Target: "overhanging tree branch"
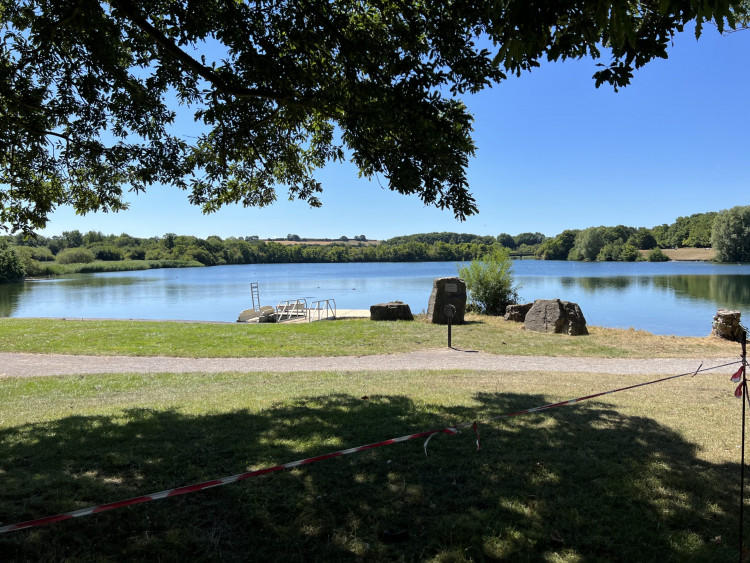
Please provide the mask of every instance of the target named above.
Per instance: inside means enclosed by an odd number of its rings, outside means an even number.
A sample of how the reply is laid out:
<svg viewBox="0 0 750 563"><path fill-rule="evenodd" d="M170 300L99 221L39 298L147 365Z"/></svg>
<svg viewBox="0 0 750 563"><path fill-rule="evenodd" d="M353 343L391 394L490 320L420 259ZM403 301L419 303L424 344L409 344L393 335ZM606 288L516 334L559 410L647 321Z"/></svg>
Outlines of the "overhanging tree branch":
<svg viewBox="0 0 750 563"><path fill-rule="evenodd" d="M276 102L280 104L301 104L305 101L300 97L284 95L276 91L265 88L248 88L229 83L224 78L189 55L155 27L149 23L130 0L110 0L110 4L115 7L129 20L145 33L163 50L190 70L210 83L218 90L225 94L240 98L258 98Z"/></svg>
<svg viewBox="0 0 750 563"><path fill-rule="evenodd" d="M657 14L654 0L504 0L500 2L423 2L419 0L171 0L159 3L134 0L3 0L0 16L0 177L7 176L11 145L25 168L14 188L28 195L9 214L0 209L0 222L27 231L45 226L52 208L71 202L80 212L121 208L122 187L137 189L159 183L184 189L196 175L194 200L209 212L226 204L265 205L275 200L276 186L287 186L290 197L316 205L320 186L312 174L329 161L342 159L344 145L363 175L388 178L388 189L421 198L427 204L450 209L460 221L478 211L466 175L469 157L474 154L470 113L457 97L464 92L475 93L513 73L532 70L544 59L601 58L600 50L609 50L615 61L594 76L597 84L628 85L633 72L655 58L666 58L670 38L689 22L726 21L731 28L747 23L748 0L660 0ZM227 53L207 62L189 49L216 42ZM499 50L493 62L473 38L486 36ZM207 132L192 143L184 113ZM64 172L65 162L75 167L75 178ZM8 196L7 187L0 184L0 202ZM115 145L107 140L114 136L128 141ZM340 134L341 147L333 145L334 133ZM65 143L66 151L57 157L53 152Z"/></svg>

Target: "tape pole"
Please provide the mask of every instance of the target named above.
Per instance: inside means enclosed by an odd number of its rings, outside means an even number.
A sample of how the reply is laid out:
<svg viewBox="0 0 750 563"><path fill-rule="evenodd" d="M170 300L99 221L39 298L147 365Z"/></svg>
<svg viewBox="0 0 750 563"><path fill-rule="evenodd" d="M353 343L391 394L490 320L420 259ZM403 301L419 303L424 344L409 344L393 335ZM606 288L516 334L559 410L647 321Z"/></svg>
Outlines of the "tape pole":
<svg viewBox="0 0 750 563"><path fill-rule="evenodd" d="M740 479L739 534L739 561L742 563L743 559L744 507L745 453L746 415L746 404L750 397L748 397L747 376L747 364L746 349L747 333L743 330L742 337L742 409L741 440L741 462Z"/></svg>

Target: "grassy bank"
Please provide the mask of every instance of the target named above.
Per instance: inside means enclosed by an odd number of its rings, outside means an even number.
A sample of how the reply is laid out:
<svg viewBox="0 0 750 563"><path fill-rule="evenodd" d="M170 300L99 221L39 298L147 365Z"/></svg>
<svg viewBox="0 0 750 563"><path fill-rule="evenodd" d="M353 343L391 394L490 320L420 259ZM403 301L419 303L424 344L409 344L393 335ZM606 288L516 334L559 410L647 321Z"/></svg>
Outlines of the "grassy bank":
<svg viewBox="0 0 750 563"><path fill-rule="evenodd" d="M301 560L566 561L721 561L736 560L740 405L726 372L683 378L552 411L480 425L482 451L476 451L474 432L433 437L425 455L422 441L410 441L214 489L0 536L0 560ZM0 391L0 475L0 524L7 524L203 481L420 431L494 416L651 379L640 376L527 373L518 375L466 372L399 373L111 375L58 378L4 379Z"/></svg>
<svg viewBox="0 0 750 563"><path fill-rule="evenodd" d="M186 357L243 357L368 355L430 349L447 345L447 327L429 323L421 316L416 322L374 322L367 319L351 319L301 324L224 324L124 321L90 321L0 318L0 351L10 352L154 356L159 355ZM717 339L659 336L641 331L608 329L591 326L589 336L573 337L524 331L520 323L506 322L502 318L469 315L467 324L452 327L452 343L455 347L499 354L546 356L579 356L629 358L676 357L726 357L738 354L738 345Z"/></svg>
<svg viewBox="0 0 750 563"><path fill-rule="evenodd" d="M57 262L34 262L34 266L27 273L27 277L39 277L63 275L68 275L78 273L93 273L134 271L163 268L202 267L202 263L191 260L134 260L108 261L97 260L87 263L61 264Z"/></svg>

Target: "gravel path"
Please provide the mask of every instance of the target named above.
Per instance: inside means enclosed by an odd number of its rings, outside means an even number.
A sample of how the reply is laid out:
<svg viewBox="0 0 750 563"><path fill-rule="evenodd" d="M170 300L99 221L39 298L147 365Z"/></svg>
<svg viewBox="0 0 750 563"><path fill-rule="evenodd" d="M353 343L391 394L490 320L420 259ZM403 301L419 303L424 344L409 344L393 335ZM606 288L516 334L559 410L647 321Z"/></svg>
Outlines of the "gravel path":
<svg viewBox="0 0 750 563"><path fill-rule="evenodd" d="M102 356L80 356L49 354L0 353L0 376L17 377L111 373L261 372L330 371L441 370L481 370L501 372L544 371L614 374L677 374L695 371L702 362L704 368L735 362L740 358L684 359L625 359L507 356L445 348L432 350L390 355L301 358L193 358Z"/></svg>

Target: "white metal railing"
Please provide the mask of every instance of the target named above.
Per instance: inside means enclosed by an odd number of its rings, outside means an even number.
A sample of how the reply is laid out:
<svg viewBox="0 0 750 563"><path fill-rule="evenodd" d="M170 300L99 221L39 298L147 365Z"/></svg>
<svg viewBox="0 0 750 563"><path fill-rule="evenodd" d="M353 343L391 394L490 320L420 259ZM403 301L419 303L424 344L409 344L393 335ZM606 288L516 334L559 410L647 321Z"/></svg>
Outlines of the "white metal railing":
<svg viewBox="0 0 750 563"><path fill-rule="evenodd" d="M278 322L297 317L308 317L308 308L306 299L302 298L303 299L288 300L280 301L276 307L276 319Z"/></svg>
<svg viewBox="0 0 750 563"><path fill-rule="evenodd" d="M321 314L323 319L336 318L336 304L334 299L326 299L317 301L311 303L311 307L308 311L308 322L314 320L321 321ZM313 319L313 314L317 314L317 318Z"/></svg>

